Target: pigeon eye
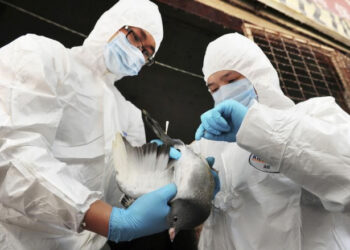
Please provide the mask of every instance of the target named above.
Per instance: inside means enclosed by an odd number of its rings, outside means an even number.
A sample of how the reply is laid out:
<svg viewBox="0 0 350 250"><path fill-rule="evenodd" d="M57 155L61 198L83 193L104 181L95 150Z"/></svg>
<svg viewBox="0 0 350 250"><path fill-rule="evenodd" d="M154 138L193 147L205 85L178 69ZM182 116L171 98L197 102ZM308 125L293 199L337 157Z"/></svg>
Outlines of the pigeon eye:
<svg viewBox="0 0 350 250"><path fill-rule="evenodd" d="M173 219L174 223L175 222L178 220L177 216L174 216Z"/></svg>

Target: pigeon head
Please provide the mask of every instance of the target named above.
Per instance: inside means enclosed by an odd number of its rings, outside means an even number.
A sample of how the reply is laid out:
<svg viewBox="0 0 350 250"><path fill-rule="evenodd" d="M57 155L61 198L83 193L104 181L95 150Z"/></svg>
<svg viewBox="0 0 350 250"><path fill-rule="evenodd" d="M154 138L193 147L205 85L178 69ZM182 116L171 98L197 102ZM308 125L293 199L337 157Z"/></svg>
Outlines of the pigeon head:
<svg viewBox="0 0 350 250"><path fill-rule="evenodd" d="M210 213L210 209L208 206L197 203L192 200L180 199L176 199L171 202L171 209L168 215L167 220L169 227L169 235L172 242L179 231L188 229L192 229L203 223L208 217Z"/></svg>

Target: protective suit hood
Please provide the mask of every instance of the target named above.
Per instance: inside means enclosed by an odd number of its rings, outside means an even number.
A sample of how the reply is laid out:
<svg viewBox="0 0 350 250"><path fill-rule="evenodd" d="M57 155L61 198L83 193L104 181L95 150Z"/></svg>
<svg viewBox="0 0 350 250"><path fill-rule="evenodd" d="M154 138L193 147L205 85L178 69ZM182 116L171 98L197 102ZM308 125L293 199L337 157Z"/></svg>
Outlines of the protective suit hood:
<svg viewBox="0 0 350 250"><path fill-rule="evenodd" d="M209 76L218 71L227 70L233 70L238 72L250 80L258 94L259 102L268 106L278 108L287 108L293 106L293 102L282 93L279 83L278 74L262 50L252 41L244 36L237 33L231 33L222 36L211 42L206 49L202 71L203 71L205 81L207 82Z"/></svg>
<svg viewBox="0 0 350 250"><path fill-rule="evenodd" d="M162 19L159 11L157 5L148 0L121 0L113 6L102 15L89 35L85 40L82 46L73 48L74 53L85 53L83 58L88 59L85 63L91 65L92 63L99 73L106 74L107 69L104 63L103 56L104 48L111 36L117 31L125 25L134 26L148 31L153 37L155 41L155 53L157 52L163 38L163 30ZM119 80L123 77L114 75L109 77ZM112 75L111 73L107 73L107 75Z"/></svg>

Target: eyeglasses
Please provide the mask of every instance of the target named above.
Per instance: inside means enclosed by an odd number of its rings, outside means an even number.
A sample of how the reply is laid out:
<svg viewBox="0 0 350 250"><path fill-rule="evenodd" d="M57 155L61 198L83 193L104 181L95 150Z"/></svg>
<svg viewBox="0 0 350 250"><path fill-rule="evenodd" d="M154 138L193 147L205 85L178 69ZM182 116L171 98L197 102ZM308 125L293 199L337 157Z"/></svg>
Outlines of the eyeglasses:
<svg viewBox="0 0 350 250"><path fill-rule="evenodd" d="M146 63L144 63L148 66L151 66L155 61L153 56L145 49L143 44L141 40L137 34L128 26L125 26L124 28L127 32L126 36L129 42L133 45L140 49L142 53L146 58Z"/></svg>

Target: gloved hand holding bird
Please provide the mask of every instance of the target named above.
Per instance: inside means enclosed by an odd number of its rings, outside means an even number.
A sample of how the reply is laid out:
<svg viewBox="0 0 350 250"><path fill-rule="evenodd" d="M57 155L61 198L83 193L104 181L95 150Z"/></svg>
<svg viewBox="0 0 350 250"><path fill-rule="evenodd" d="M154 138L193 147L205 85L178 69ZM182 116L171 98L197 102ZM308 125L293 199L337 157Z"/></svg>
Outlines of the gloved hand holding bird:
<svg viewBox="0 0 350 250"><path fill-rule="evenodd" d="M123 206L127 208L139 197L171 183L175 184L177 188L176 196L169 203L170 207L170 211L166 219L167 224L169 228L169 235L172 242L177 234L180 230L192 229L201 224L208 218L211 208L211 201L220 188L220 184L217 173L212 170L213 158L207 160L194 152L190 146L186 145L180 140L170 138L163 130L157 121L156 121L145 111L143 111L144 119L147 125L151 127L159 139L151 143L147 143L140 147L132 147L122 135L118 133L113 144L113 157L116 174L116 179L119 187L124 194L122 201Z"/></svg>

